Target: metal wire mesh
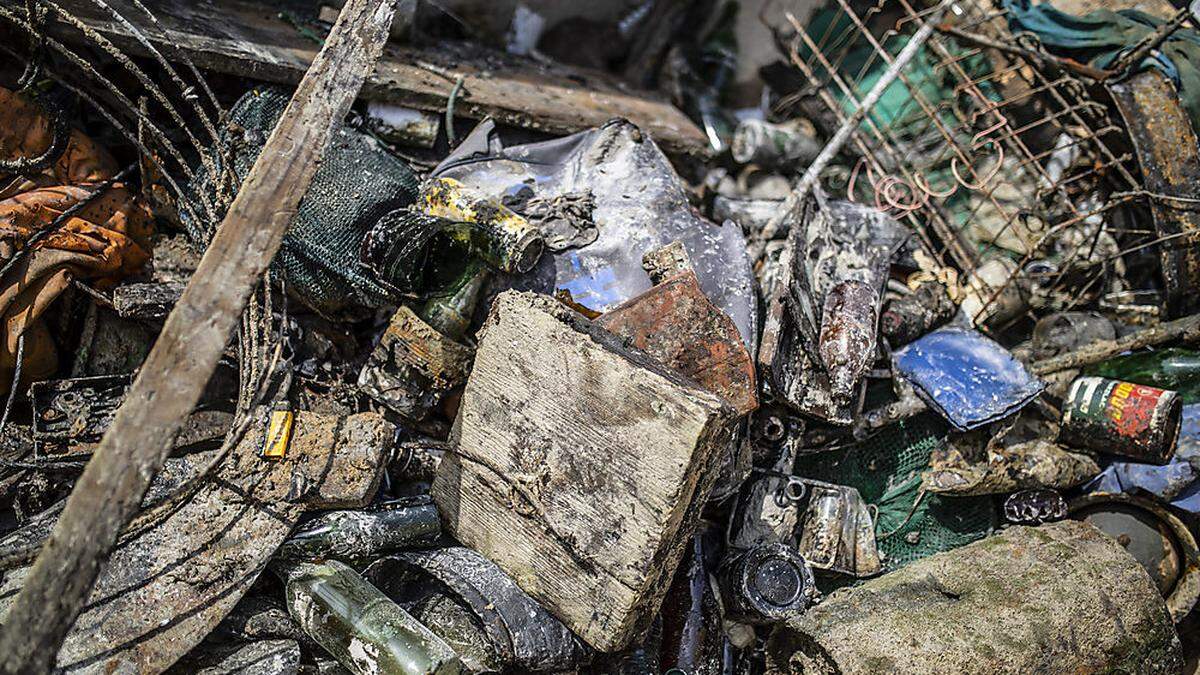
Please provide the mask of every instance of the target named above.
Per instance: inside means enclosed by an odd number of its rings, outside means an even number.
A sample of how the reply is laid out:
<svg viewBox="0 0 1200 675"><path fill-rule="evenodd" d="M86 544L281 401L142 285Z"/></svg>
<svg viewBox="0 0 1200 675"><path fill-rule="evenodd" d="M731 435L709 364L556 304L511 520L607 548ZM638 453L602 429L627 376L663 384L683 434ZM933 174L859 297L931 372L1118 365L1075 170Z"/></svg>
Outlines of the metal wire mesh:
<svg viewBox="0 0 1200 675"><path fill-rule="evenodd" d="M1011 35L1005 10L984 0L956 2L947 12L909 0L863 3L835 0L804 23L788 15L793 34L786 36L792 64L806 77L807 86L778 103L781 115L803 114L829 129L845 122L876 78L921 25L936 20L938 30L857 130L848 147L861 158L848 174L822 176L830 190L902 215L938 263L955 267L967 278L993 257L1010 261L1003 282L990 281L982 315L1014 284L1063 298L1053 309L1071 309L1104 293L1129 289L1124 276L1127 256L1147 255L1155 231L1144 206L1136 165L1126 133L1103 89L1070 68L1048 67L1028 35Z"/></svg>

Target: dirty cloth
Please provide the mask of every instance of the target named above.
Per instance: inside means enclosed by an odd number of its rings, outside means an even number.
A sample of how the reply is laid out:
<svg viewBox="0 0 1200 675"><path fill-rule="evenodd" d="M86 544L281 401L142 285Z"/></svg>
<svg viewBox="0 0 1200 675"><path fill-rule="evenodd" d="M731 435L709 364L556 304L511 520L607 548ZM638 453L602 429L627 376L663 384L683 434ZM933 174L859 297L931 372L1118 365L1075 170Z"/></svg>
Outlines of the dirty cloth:
<svg viewBox="0 0 1200 675"><path fill-rule="evenodd" d="M273 263L271 271L281 277L292 296L328 318L356 318L367 313L362 311L397 303L412 287L411 273L423 266L422 254L434 230L418 227L418 217L403 209L416 201L419 181L407 164L390 154L371 137L347 126L338 127ZM277 87L261 87L244 94L230 111L230 125L221 137L232 155L233 168L239 182L248 174L290 98L290 91ZM403 273L401 278L377 273L360 259L364 240L372 228L388 215L403 222L393 232L395 237L410 237L413 242L392 247L407 256L403 264L386 266L390 271ZM200 167L186 189L197 207L179 212L190 237L206 244L224 212L216 213L217 223L200 218L199 195L216 193L208 172ZM213 153L212 161L223 171L220 157Z"/></svg>
<svg viewBox="0 0 1200 675"><path fill-rule="evenodd" d="M147 260L153 221L146 207L138 204L132 191L119 181L63 222L54 232L34 243L0 281L0 394L10 391L20 337L25 336L22 381L29 382L50 377L57 366L56 348L44 320L48 307L76 278L101 288L139 269ZM0 174L0 266L12 260L31 238L52 223L63 212L90 196L98 185L117 174L119 167L106 150L77 130L70 130L63 152L49 168L27 175ZM9 161L39 156L51 146L53 121L44 109L23 95L0 87L0 156Z"/></svg>
<svg viewBox="0 0 1200 675"><path fill-rule="evenodd" d="M1132 9L1114 11L1101 9L1079 16L1063 12L1046 3L1034 5L1028 0L1004 0L1003 4L1009 14L1010 29L1015 33L1030 32L1037 35L1043 47L1053 54L1085 62L1102 70L1111 67L1121 54L1135 46L1165 21L1160 18ZM1200 129L1200 34L1192 30L1181 28L1172 33L1159 47L1133 68L1137 71L1155 67L1172 79L1195 127Z"/></svg>
<svg viewBox="0 0 1200 675"><path fill-rule="evenodd" d="M1183 406L1182 421L1176 451L1169 463L1162 466L1129 462L1114 462L1085 487L1088 492L1123 493L1149 493L1179 509L1195 514L1200 514L1200 438L1200 403Z"/></svg>
<svg viewBox="0 0 1200 675"><path fill-rule="evenodd" d="M679 239L684 244L705 295L732 318L749 350L754 353L756 310L750 262L740 228L731 222L719 227L703 219L689 203L683 183L659 148L637 127L626 120L613 120L600 127L545 142L505 147L490 120L483 121L432 173L433 178L452 178L490 198L499 199L522 216L529 201L591 193L591 217L598 234L592 243L543 255L537 266L521 279L497 278L493 294L508 286L550 294L562 289L570 293L573 301L597 312L607 311L649 289L652 283L642 267L642 255Z"/></svg>

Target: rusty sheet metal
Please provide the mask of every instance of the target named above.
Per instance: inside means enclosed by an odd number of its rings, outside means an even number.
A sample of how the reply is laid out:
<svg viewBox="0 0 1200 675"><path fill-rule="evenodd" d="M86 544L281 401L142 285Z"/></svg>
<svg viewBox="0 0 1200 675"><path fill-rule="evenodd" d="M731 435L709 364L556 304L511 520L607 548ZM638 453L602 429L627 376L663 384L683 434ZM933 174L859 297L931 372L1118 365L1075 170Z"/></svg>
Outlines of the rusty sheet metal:
<svg viewBox="0 0 1200 675"><path fill-rule="evenodd" d="M1200 202L1194 201L1200 199L1200 143L1172 82L1158 70L1149 69L1109 87L1129 131L1141 168L1145 190L1153 195L1150 201L1158 236L1171 238L1159 244L1164 280L1167 291L1167 311L1172 318L1200 311L1200 243Z"/></svg>
<svg viewBox="0 0 1200 675"><path fill-rule="evenodd" d="M543 62L464 43L444 41L427 48L388 43L375 69L363 85L361 98L442 114L459 77L463 80L454 104L455 115L478 120L491 117L499 122L553 134L570 133L601 125L615 117L628 119L650 134L669 154L705 157L710 152L704 133L683 113L654 93L636 92L602 72ZM224 0L219 3L167 0L153 2L154 23L129 0L108 1L130 24L124 25L89 0L59 0L58 4L129 53L146 55L146 47L135 38L130 25L143 32L148 40L170 58L184 54L201 67L245 77L287 84L297 83L321 47L301 34L279 14L279 7L243 0ZM89 43L78 32L60 25L51 27L64 41Z"/></svg>
<svg viewBox="0 0 1200 675"><path fill-rule="evenodd" d="M703 292L693 271L688 270L670 277L647 291L599 317L596 322L608 331L626 339L629 344L646 352L662 363L690 377L707 389L723 397L743 416L758 407L754 364L732 319L712 303Z"/></svg>
<svg viewBox="0 0 1200 675"><path fill-rule="evenodd" d="M291 450L281 461L264 461L259 455L267 425L257 424L192 496L119 546L113 553L89 600L59 653L58 666L68 672L160 672L197 645L237 603L306 509L361 507L376 493L385 453L394 434L392 425L374 412L344 417L298 412Z"/></svg>

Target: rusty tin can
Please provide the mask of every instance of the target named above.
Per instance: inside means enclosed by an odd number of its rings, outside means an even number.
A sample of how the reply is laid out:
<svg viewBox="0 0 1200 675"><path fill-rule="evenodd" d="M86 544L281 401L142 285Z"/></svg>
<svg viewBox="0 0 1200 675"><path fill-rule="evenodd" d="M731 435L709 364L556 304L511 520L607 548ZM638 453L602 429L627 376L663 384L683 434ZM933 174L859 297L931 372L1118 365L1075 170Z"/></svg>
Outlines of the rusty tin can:
<svg viewBox="0 0 1200 675"><path fill-rule="evenodd" d="M1174 453L1181 422L1182 403L1176 392L1133 383L1096 377L1080 377L1073 382L1064 405L1060 440L1066 444L1106 453L1125 456L1145 463L1166 464Z"/></svg>

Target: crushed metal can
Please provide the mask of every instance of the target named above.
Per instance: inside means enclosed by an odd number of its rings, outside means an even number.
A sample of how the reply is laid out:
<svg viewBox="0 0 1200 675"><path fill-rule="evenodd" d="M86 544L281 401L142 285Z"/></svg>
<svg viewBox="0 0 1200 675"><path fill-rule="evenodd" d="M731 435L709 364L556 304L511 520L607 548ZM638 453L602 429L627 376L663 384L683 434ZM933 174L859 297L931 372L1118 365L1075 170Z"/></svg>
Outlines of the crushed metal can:
<svg viewBox="0 0 1200 675"><path fill-rule="evenodd" d="M1064 403L1060 439L1065 444L1132 458L1142 462L1161 465L1169 462L1174 453L1181 425L1182 403L1176 392L1128 382L1088 376L1075 379Z"/></svg>
<svg viewBox="0 0 1200 675"><path fill-rule="evenodd" d="M807 507L800 521L798 551L813 568L822 569L858 577L874 576L882 570L874 529L874 521L858 490L851 487L808 480L801 483L808 494ZM790 498L798 489L789 484L790 490L785 494Z"/></svg>

